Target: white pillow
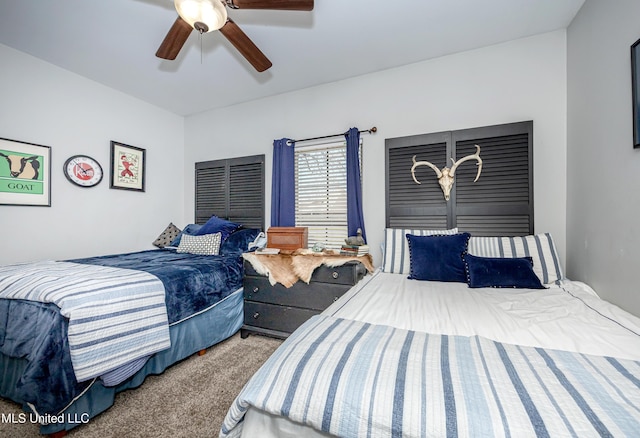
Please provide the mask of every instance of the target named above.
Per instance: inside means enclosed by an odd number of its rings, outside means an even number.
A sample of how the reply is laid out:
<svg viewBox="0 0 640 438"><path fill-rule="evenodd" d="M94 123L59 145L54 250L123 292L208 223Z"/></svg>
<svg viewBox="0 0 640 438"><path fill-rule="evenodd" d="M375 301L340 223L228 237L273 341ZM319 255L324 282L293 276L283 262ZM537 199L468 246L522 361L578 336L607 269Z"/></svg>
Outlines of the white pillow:
<svg viewBox="0 0 640 438"><path fill-rule="evenodd" d="M383 272L392 273L404 274L408 275L410 271L410 255L406 235L409 234L420 236L435 235L452 235L458 233L458 228L438 230L414 229L385 228L384 255L382 270Z"/></svg>
<svg viewBox="0 0 640 438"><path fill-rule="evenodd" d="M218 255L221 242L221 232L217 233L198 235L183 234L181 238L180 243L177 249L177 253L189 253L199 255Z"/></svg>
<svg viewBox="0 0 640 438"><path fill-rule="evenodd" d="M483 257L492 257L509 258L530 256L533 260L533 269L540 280L542 284L547 284L554 283L564 278L559 259L552 236L548 232L543 234L509 237L480 237L472 236L469 241L468 248L468 253L472 255Z"/></svg>

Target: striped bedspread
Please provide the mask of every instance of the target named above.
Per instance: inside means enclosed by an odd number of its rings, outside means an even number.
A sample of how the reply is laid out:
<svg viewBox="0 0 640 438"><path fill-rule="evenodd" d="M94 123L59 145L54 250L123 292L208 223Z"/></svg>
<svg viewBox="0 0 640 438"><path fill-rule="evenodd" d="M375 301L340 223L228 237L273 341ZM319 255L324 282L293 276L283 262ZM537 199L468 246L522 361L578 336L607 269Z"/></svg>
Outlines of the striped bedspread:
<svg viewBox="0 0 640 438"><path fill-rule="evenodd" d="M220 431L221 438L241 435L244 413L251 406L340 437L449 437L462 436L491 437L570 436L579 437L604 436L637 436L640 429L640 362L499 343L485 338L428 334L319 315L309 320L286 341L251 379L231 406Z"/></svg>
<svg viewBox="0 0 640 438"><path fill-rule="evenodd" d="M44 262L19 264L0 267L0 298L28 300L56 304L61 310L61 314L69 319L68 336L71 358L76 378L79 382L94 378L134 360L168 348L170 343L163 282L152 275L141 271L65 262L46 261Z"/></svg>

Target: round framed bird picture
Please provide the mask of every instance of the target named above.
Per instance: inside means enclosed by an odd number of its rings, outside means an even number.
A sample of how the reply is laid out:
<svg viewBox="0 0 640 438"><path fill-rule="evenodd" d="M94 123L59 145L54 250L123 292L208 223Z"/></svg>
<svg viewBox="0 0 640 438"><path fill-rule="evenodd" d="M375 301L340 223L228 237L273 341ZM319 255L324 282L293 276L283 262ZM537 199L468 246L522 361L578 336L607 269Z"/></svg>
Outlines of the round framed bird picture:
<svg viewBox="0 0 640 438"><path fill-rule="evenodd" d="M63 169L66 178L72 183L82 187L93 187L100 183L103 177L103 171L101 166L97 161L90 157L85 155L75 155L66 160Z"/></svg>

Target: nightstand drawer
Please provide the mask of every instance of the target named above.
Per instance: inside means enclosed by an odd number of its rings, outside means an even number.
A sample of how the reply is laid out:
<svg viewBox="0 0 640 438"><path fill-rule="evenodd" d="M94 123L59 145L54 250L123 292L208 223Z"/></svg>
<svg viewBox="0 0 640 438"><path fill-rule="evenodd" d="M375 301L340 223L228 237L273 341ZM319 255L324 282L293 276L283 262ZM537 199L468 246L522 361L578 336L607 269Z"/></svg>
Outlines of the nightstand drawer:
<svg viewBox="0 0 640 438"><path fill-rule="evenodd" d="M267 277L244 277L244 298L251 301L306 308L321 311L325 309L352 287L351 285L312 282L308 285L303 282L298 282L292 288L287 288L279 283L272 286Z"/></svg>
<svg viewBox="0 0 640 438"><path fill-rule="evenodd" d="M315 269L310 282L321 282L349 285L351 286L356 284L367 272L363 264L358 262L349 262L343 265L334 267L322 266Z"/></svg>
<svg viewBox="0 0 640 438"><path fill-rule="evenodd" d="M332 267L325 266L323 265L316 268L311 277L310 283L320 282L349 285L355 285L367 272L365 266L361 263L353 261L340 266ZM245 261L244 264L245 275L250 276L262 276L253 267L249 262Z"/></svg>
<svg viewBox="0 0 640 438"><path fill-rule="evenodd" d="M321 313L317 311L306 309L269 304L250 301L244 301L244 322L245 326L259 327L282 332L291 333L312 316Z"/></svg>

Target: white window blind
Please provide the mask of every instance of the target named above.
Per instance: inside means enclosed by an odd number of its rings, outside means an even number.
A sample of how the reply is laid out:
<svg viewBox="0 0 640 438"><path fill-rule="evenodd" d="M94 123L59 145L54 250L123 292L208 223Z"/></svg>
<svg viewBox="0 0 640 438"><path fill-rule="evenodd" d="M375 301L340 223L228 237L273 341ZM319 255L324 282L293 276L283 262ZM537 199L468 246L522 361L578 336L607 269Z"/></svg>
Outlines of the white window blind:
<svg viewBox="0 0 640 438"><path fill-rule="evenodd" d="M328 248L339 249L347 235L347 197L346 162L346 142L339 142L327 143L295 148L295 207L296 211L295 218L296 226L308 227L308 241L310 247L318 242L322 243ZM362 148L360 144L360 162Z"/></svg>

